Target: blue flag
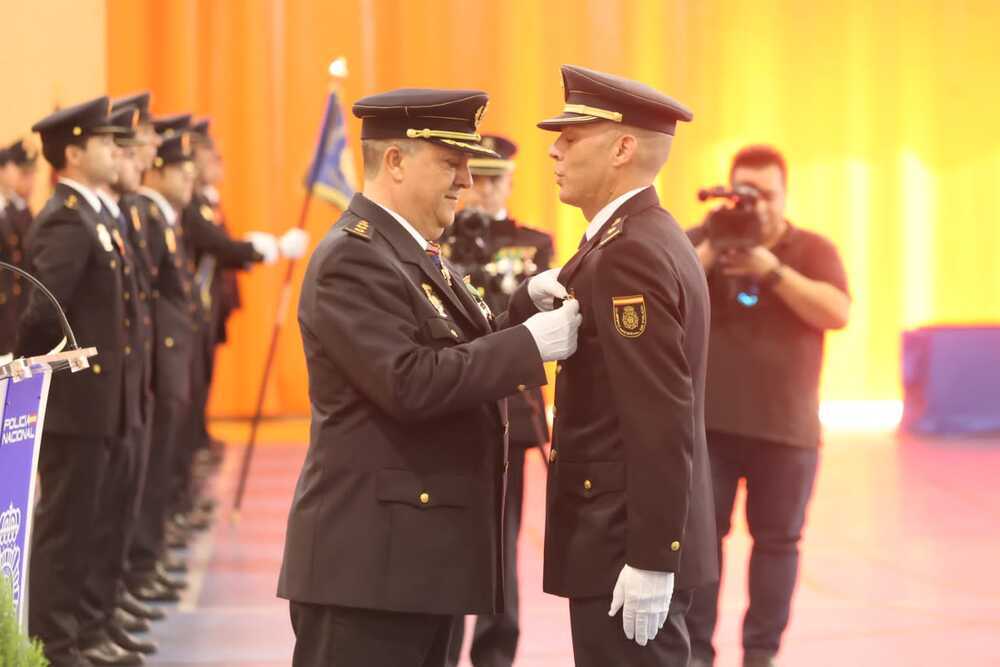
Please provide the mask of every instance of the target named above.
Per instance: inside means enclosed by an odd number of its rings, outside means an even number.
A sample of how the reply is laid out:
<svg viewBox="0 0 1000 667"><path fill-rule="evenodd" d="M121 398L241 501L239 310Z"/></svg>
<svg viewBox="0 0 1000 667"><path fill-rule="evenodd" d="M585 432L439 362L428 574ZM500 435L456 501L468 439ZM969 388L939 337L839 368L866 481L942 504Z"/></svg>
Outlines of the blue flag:
<svg viewBox="0 0 1000 667"><path fill-rule="evenodd" d="M354 182L354 165L347 144L344 119L337 92L333 89L329 95L315 155L306 180L306 188L342 209L346 208L355 191Z"/></svg>

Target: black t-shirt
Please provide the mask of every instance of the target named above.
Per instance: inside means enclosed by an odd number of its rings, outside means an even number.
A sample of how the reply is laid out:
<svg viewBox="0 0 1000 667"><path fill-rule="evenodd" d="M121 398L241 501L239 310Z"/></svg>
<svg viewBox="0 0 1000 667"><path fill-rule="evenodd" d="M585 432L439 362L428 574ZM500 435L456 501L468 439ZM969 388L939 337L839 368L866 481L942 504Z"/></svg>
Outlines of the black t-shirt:
<svg viewBox="0 0 1000 667"><path fill-rule="evenodd" d="M824 350L824 332L808 324L790 309L780 297L764 286L755 290L745 283L735 288L716 266L708 274L712 310L706 391L706 429L737 434L797 446L814 447L820 444L820 434L818 390ZM811 279L826 282L848 293L846 273L836 248L822 236L789 225L785 234L771 250L782 263ZM696 247L705 237L703 225L687 231Z"/></svg>

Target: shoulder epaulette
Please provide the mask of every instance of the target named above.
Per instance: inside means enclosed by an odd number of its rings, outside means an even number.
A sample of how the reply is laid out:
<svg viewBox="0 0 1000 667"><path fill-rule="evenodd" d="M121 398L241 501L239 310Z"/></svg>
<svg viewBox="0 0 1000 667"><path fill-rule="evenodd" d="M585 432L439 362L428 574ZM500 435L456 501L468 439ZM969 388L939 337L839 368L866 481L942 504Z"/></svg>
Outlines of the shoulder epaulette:
<svg viewBox="0 0 1000 667"><path fill-rule="evenodd" d="M70 209L76 209L79 200L76 195L72 193L68 195L64 201L65 206Z"/></svg>
<svg viewBox="0 0 1000 667"><path fill-rule="evenodd" d="M620 236L623 232L623 225L627 217L628 216L620 216L613 221L608 227L598 245L598 248L602 247Z"/></svg>
<svg viewBox="0 0 1000 667"><path fill-rule="evenodd" d="M362 219L344 229L348 234L367 241L371 241L371 232L369 223L365 220Z"/></svg>

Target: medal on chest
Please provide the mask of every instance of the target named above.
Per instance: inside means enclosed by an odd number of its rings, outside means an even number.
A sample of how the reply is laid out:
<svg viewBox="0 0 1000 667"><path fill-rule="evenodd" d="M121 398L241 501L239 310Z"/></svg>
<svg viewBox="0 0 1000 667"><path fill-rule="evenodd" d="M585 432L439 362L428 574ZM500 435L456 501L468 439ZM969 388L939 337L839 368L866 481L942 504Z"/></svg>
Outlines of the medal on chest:
<svg viewBox="0 0 1000 667"><path fill-rule="evenodd" d="M442 317L446 317L448 316L443 303L433 290L433 287L428 283L422 283L422 288L428 300Z"/></svg>

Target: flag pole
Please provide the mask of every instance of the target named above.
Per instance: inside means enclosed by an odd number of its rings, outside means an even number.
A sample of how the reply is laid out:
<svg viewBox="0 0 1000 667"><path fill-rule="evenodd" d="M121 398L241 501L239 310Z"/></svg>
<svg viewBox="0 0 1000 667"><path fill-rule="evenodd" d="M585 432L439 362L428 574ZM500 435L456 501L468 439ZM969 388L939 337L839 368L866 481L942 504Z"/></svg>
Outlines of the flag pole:
<svg viewBox="0 0 1000 667"><path fill-rule="evenodd" d="M290 259L287 264L283 279L268 350L259 387L256 405L251 421L249 438L243 457L231 518L233 522L238 521L254 452L265 399L267 386L276 353L277 345L281 329L286 321L292 294L292 282L296 260ZM306 194L302 204L296 228L304 229L307 223L309 210L313 197L319 163L318 154L310 170ZM341 57L332 62L329 67L332 85L336 87L336 79L346 77L346 60ZM328 131L328 118L324 118L323 135ZM320 150L325 142L325 137L321 137Z"/></svg>

